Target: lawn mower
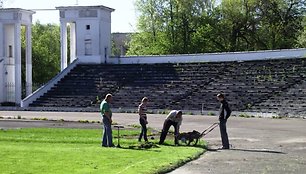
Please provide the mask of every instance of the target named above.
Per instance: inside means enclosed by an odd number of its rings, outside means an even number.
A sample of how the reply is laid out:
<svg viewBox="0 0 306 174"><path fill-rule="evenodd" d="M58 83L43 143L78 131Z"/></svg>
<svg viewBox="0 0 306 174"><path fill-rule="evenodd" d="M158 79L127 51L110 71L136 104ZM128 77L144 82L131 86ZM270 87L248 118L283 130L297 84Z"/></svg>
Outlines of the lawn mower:
<svg viewBox="0 0 306 174"><path fill-rule="evenodd" d="M178 140L184 143L189 146L189 145L193 145L193 146L197 145L198 142L200 138L201 138L209 133L219 125L219 123L214 123L206 129L201 133L195 130L194 130L191 132L187 132L179 133L178 137L177 135Z"/></svg>

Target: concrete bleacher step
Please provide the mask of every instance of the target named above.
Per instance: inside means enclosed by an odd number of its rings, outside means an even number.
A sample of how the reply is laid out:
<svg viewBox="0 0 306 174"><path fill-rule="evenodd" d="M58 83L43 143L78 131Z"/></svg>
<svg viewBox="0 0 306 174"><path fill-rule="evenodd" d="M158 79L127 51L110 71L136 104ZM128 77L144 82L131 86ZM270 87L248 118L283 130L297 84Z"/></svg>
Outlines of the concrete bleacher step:
<svg viewBox="0 0 306 174"><path fill-rule="evenodd" d="M306 84L301 82L306 78L306 69L302 63L302 59L283 59L279 60L270 60L239 62L190 63L168 64L159 64L145 65L141 64L123 65L79 65L76 67L47 93L31 105L37 106L48 107L74 106L81 107L97 107L96 98L102 99L106 93L112 93L114 96L114 107L121 108L133 108L137 106L143 96L148 96L150 100L150 109L179 108L190 110L201 110L203 105L204 109L211 110L218 110L218 103L215 97L217 93L224 92L227 96L233 110L239 110L251 109L256 111L267 110L273 112L278 110L278 107L287 108L298 112L303 110L306 91ZM284 104L278 104L280 100Z"/></svg>

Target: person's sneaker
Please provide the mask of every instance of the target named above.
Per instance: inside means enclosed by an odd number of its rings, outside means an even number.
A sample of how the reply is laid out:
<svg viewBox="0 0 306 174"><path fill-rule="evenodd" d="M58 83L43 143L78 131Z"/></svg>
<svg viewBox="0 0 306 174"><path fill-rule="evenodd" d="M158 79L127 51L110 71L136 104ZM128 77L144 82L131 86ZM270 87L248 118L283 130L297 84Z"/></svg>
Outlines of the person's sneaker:
<svg viewBox="0 0 306 174"><path fill-rule="evenodd" d="M227 147L221 146L223 147L218 148L218 150L226 150L231 148Z"/></svg>

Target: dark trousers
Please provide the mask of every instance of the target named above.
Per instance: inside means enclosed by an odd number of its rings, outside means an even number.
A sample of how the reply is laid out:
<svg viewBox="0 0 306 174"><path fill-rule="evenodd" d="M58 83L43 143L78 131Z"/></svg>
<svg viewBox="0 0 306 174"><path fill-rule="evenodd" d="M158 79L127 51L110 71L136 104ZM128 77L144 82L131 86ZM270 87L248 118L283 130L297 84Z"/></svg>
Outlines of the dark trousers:
<svg viewBox="0 0 306 174"><path fill-rule="evenodd" d="M164 141L166 138L168 132L171 125L174 126L175 131L174 135L175 133L175 144L178 144L178 141L177 136L179 132L178 131L177 122L174 122L170 120L165 120L162 131L160 138L159 144L165 143L164 142Z"/></svg>
<svg viewBox="0 0 306 174"><path fill-rule="evenodd" d="M219 123L221 137L222 141L222 146L225 148L229 148L229 143L227 131L226 126L227 120L222 119L221 121L220 119L220 125Z"/></svg>
<svg viewBox="0 0 306 174"><path fill-rule="evenodd" d="M147 141L148 141L147 136L147 132L146 121L145 120L140 118L139 121L141 125L141 132L139 136L139 139L137 140L141 141L143 135L144 140Z"/></svg>

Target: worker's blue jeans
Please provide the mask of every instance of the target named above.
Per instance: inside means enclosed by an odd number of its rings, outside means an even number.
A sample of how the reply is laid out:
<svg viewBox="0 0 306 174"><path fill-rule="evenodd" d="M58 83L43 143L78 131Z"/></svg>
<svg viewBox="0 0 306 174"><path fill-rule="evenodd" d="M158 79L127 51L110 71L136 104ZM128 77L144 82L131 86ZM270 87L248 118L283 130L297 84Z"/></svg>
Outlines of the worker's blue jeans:
<svg viewBox="0 0 306 174"><path fill-rule="evenodd" d="M110 120L105 116L103 116L103 123L104 127L103 125L104 128L102 142L102 146L107 147L111 147L115 145L113 145L112 136L112 130Z"/></svg>

